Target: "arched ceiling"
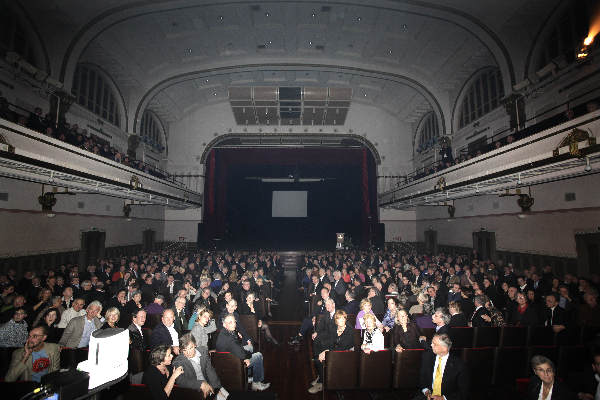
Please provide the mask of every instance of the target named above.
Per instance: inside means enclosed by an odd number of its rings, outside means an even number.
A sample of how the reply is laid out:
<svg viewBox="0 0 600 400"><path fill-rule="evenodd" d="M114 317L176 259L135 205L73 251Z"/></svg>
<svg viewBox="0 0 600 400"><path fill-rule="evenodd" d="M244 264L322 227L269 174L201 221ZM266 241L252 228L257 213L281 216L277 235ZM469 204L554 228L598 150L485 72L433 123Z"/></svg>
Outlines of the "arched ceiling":
<svg viewBox="0 0 600 400"><path fill-rule="evenodd" d="M174 121L207 104L227 101L227 88L232 85L307 86L351 86L354 91L354 101L370 103L393 113L406 122L416 122L426 112L433 109L442 119L442 126L449 123L452 103L465 81L473 72L484 66L497 65L502 72L507 90L519 77L519 60L531 45L530 40L559 0L473 0L311 1L211 1L173 0L137 1L133 0L59 1L40 0L23 3L42 33L54 58L52 71L59 71L68 88L76 62L85 61L99 65L113 77L123 94L129 114L128 130L132 131L144 108L148 106L167 122Z"/></svg>

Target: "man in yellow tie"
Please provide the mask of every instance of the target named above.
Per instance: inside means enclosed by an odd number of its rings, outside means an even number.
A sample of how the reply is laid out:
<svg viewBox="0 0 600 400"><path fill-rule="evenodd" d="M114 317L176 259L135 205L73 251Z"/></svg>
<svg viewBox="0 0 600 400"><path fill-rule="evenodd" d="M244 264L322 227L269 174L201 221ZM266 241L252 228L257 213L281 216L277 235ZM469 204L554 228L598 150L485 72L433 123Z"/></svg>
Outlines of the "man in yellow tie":
<svg viewBox="0 0 600 400"><path fill-rule="evenodd" d="M435 334L431 343L431 352L427 352L423 357L420 375L420 384L422 389L416 399L441 400L466 400L469 393L469 379L468 372L462 360L449 354L452 342L447 334Z"/></svg>

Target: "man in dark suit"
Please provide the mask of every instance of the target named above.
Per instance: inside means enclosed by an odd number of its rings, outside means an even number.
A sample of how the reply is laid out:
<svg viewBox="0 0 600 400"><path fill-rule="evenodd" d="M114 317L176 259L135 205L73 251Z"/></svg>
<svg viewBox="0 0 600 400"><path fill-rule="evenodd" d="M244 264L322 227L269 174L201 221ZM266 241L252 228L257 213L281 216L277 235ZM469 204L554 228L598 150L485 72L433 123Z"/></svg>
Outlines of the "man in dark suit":
<svg viewBox="0 0 600 400"><path fill-rule="evenodd" d="M345 302L346 284L341 278L341 273L338 269L333 272L334 281L331 283L332 289L333 294L334 292L334 299L336 300L336 304L341 305Z"/></svg>
<svg viewBox="0 0 600 400"><path fill-rule="evenodd" d="M449 311L451 316L450 321L448 325L451 327L464 327L468 326L467 318L466 318L465 314L461 312L460 303L453 301L449 303Z"/></svg>
<svg viewBox="0 0 600 400"><path fill-rule="evenodd" d="M452 343L448 335L444 334L435 334L432 340L431 346L432 350L425 353L423 357L420 374L420 381L421 393L415 399L456 400L467 400L469 393L469 379L468 372L463 362L460 358L453 356L449 353Z"/></svg>
<svg viewBox="0 0 600 400"><path fill-rule="evenodd" d="M178 297L175 299L173 311L175 319L174 322L174 327L180 337L184 332L184 331L188 329L188 319L186 316L185 306L186 306L186 297Z"/></svg>
<svg viewBox="0 0 600 400"><path fill-rule="evenodd" d="M194 337L189 333L184 335L180 339L180 344L181 354L173 360L173 367L176 368L182 365L184 372L176 380L176 384L182 387L193 389L203 393L204 398L208 398L212 394L218 393L222 385L215 370L210 361L208 350L205 346L196 347L196 342Z"/></svg>
<svg viewBox="0 0 600 400"><path fill-rule="evenodd" d="M474 297L475 310L472 315L470 322L472 327L486 327L491 326L491 322L486 321L481 317L484 315L489 315L489 313L485 307L486 300L485 296L479 295Z"/></svg>
<svg viewBox="0 0 600 400"><path fill-rule="evenodd" d="M145 323L146 317L146 312L142 309L138 309L132 316L132 323L128 327L129 334L130 340L130 348L135 350L144 351L146 346L145 346L143 333L142 328Z"/></svg>
<svg viewBox="0 0 600 400"><path fill-rule="evenodd" d="M256 391L263 391L269 387L271 383L264 383L264 370L263 357L260 352L253 353L245 349L242 336L236 329L236 319L233 314L227 314L223 320L223 327L218 336L215 349L219 352L228 352L235 356L244 362L248 368L252 368L253 381L252 384L252 389Z"/></svg>
<svg viewBox="0 0 600 400"><path fill-rule="evenodd" d="M359 303L355 298L355 294L353 290L349 289L347 289L345 295L346 303L342 308L347 314L355 316L359 311Z"/></svg>
<svg viewBox="0 0 600 400"><path fill-rule="evenodd" d="M166 309L162 315L161 322L153 329L150 340L150 347L153 348L161 344L171 346L174 354L179 355L179 336L174 327L174 314L172 309Z"/></svg>

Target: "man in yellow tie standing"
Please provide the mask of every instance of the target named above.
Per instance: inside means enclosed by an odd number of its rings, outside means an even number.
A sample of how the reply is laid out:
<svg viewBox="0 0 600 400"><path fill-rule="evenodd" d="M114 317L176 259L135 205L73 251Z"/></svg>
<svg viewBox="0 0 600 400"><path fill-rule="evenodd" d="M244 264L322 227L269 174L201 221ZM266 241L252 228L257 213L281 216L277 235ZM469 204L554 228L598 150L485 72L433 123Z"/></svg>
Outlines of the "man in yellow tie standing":
<svg viewBox="0 0 600 400"><path fill-rule="evenodd" d="M462 360L449 354L452 342L447 334L436 334L433 338L431 344L431 351L424 354L420 374L420 382L421 392L415 399L442 400L467 400L469 392L469 379L468 372Z"/></svg>

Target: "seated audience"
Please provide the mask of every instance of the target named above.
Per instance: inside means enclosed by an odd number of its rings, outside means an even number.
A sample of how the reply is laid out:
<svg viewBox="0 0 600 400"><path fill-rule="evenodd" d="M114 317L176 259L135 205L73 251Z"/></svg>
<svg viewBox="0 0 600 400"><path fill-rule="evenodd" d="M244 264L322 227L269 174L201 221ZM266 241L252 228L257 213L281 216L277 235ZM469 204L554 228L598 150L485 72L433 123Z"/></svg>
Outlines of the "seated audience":
<svg viewBox="0 0 600 400"><path fill-rule="evenodd" d="M354 291L351 289L347 289L345 293L345 297L346 303L342 308L348 315L355 315L358 313L359 309L359 302L356 300Z"/></svg>
<svg viewBox="0 0 600 400"><path fill-rule="evenodd" d="M371 300L370 300L366 298L360 302L360 310L356 317L356 320L355 329L365 329L364 318L365 314L371 314L375 315L372 310L371 305ZM381 325L380 321L376 318L377 324L379 326Z"/></svg>
<svg viewBox="0 0 600 400"><path fill-rule="evenodd" d="M216 331L216 324L213 318L213 314L211 310L201 306L197 312L197 319L194 325L191 330L191 333L195 340L198 346L208 347L209 335Z"/></svg>
<svg viewBox="0 0 600 400"><path fill-rule="evenodd" d="M186 304L186 300L185 297L177 297L174 301L174 306L172 310L174 315L174 327L180 337L187 328L188 324L188 320L186 314L185 308Z"/></svg>
<svg viewBox="0 0 600 400"><path fill-rule="evenodd" d="M244 362L248 368L252 369L252 390L259 391L263 391L269 387L271 383L264 383L264 374L263 357L260 352L250 352L244 348L245 343L242 334L236 330L237 325L235 315L229 314L223 318L223 327L218 336L215 349L219 352L229 352Z"/></svg>
<svg viewBox="0 0 600 400"><path fill-rule="evenodd" d="M533 308L529 307L529 304L526 297L523 293L519 292L516 296L517 307L511 316L510 324L518 326L534 326L538 324L538 317L535 312Z"/></svg>
<svg viewBox="0 0 600 400"><path fill-rule="evenodd" d="M161 323L156 326L152 331L150 342L150 347L153 348L160 345L166 345L171 346L175 355L179 355L179 336L174 327L174 322L175 318L173 310L167 309L162 312Z"/></svg>
<svg viewBox="0 0 600 400"><path fill-rule="evenodd" d="M41 317L40 324L47 327L47 337L46 342L51 343L58 343L60 339L62 334L62 330L57 327L58 323L60 320L60 314L57 308L49 308Z"/></svg>
<svg viewBox="0 0 600 400"><path fill-rule="evenodd" d="M71 306L64 311L61 315L61 319L57 326L59 328L64 329L68 324L70 320L76 317L83 316L86 312L84 309L85 302L82 298L77 298L71 302Z"/></svg>
<svg viewBox="0 0 600 400"><path fill-rule="evenodd" d="M400 304L397 298L388 298L386 302L387 304L387 309L383 319L382 324L386 332L389 332L394 326L397 312L399 308Z"/></svg>
<svg viewBox="0 0 600 400"><path fill-rule="evenodd" d="M481 318L487 322L488 322L494 327L501 327L506 325L504 315L494 306L489 298L485 298L485 307L488 311L488 315L484 314L481 315Z"/></svg>
<svg viewBox="0 0 600 400"><path fill-rule="evenodd" d="M427 351L423 357L420 373L420 385L423 399L456 399L465 400L469 398L469 378L468 371L463 362L460 358L450 354L452 343L448 335L444 334L439 335L435 334L431 342L431 351Z"/></svg>
<svg viewBox="0 0 600 400"><path fill-rule="evenodd" d="M211 363L210 357L207 348L203 346L197 346L193 335L189 333L184 335L180 339L180 348L181 354L176 357L173 361L173 368L181 366L184 372L176 378L176 384L182 387L193 389L202 392L204 399L220 391L221 383L217 374Z"/></svg>
<svg viewBox="0 0 600 400"><path fill-rule="evenodd" d="M22 308L18 308L13 311L13 318L0 327L0 347L20 347L24 345L27 339L28 331L28 326L25 320L27 316L26 310Z"/></svg>
<svg viewBox="0 0 600 400"><path fill-rule="evenodd" d="M342 310L335 311L334 320L336 328L334 332L330 333L330 337L322 342L325 348L318 353L313 361L314 361L318 374L317 379L312 382L312 386L308 390L309 393L314 394L323 390L323 386L322 382L323 378L323 364L325 361L326 353L329 351L339 351L352 350L354 346L354 342L352 328L347 323L347 314Z"/></svg>
<svg viewBox="0 0 600 400"><path fill-rule="evenodd" d="M150 357L150 364L143 373L142 383L146 385L148 388L153 400L164 400L169 399L177 378L184 373L184 369L180 366L174 369L170 367L173 357L170 345L159 345L151 350Z"/></svg>
<svg viewBox="0 0 600 400"><path fill-rule="evenodd" d="M489 317L489 312L485 306L487 299L484 294L475 296L473 301L475 306L475 310L472 315L470 321L470 325L473 327L482 327L491 326L491 322L488 319L483 317L485 316ZM532 309L530 309L530 313L534 313ZM524 294L521 298L525 299Z"/></svg>
<svg viewBox="0 0 600 400"><path fill-rule="evenodd" d="M104 324L99 328L101 329L119 328L118 324L120 317L120 311L116 307L112 307L108 309L107 308L105 315L105 320Z"/></svg>
<svg viewBox="0 0 600 400"><path fill-rule="evenodd" d="M102 309L102 304L96 301L94 301L87 306L85 315L71 319L65 329L59 342L62 347L76 348L88 347L91 334L102 326L101 320L97 317L100 313Z"/></svg>
<svg viewBox="0 0 600 400"><path fill-rule="evenodd" d="M142 327L145 323L146 319L146 313L143 309L139 309L134 313L132 315L132 323L128 327L129 334L130 340L130 348L135 350L144 351L146 348L144 340L144 336Z"/></svg>
<svg viewBox="0 0 600 400"><path fill-rule="evenodd" d="M561 400L574 399L575 397L568 387L555 377L555 371L554 363L549 359L540 355L534 355L531 360L531 364L534 374L530 381L527 394L527 400L536 400L540 399L545 400Z"/></svg>
<svg viewBox="0 0 600 400"><path fill-rule="evenodd" d="M591 369L586 370L584 377L584 380L580 388L582 390L577 393L577 397L582 400L597 400L600 396L600 349L597 348L593 350L591 364Z"/></svg>
<svg viewBox="0 0 600 400"><path fill-rule="evenodd" d="M384 349L384 337L381 331L376 324L376 317L372 314L367 314L364 316L365 328L363 335L363 342L361 348L364 352L368 354L372 351L380 351Z"/></svg>
<svg viewBox="0 0 600 400"><path fill-rule="evenodd" d="M449 327L464 327L468 326L467 320L465 315L461 311L461 307L459 302L455 301L451 301L448 306L449 311L451 316L449 323L448 322Z"/></svg>
<svg viewBox="0 0 600 400"><path fill-rule="evenodd" d="M24 347L18 349L13 352L10 364L5 379L6 382L22 381L33 381L39 383L42 377L51 372L57 371L60 367L60 348L58 344L50 343L46 343L47 333L47 328L42 325L32 329L29 333L26 341Z"/></svg>
<svg viewBox="0 0 600 400"><path fill-rule="evenodd" d="M393 343L397 352L401 352L405 349L415 349L422 348L420 342L421 330L415 323L410 320L406 310L400 309L397 313L394 327L392 333L392 337Z"/></svg>
<svg viewBox="0 0 600 400"><path fill-rule="evenodd" d="M159 294L158 294L154 297L154 301L146 306L144 310L148 313L146 314L151 314L162 315L165 309L163 306L165 300L163 295Z"/></svg>
<svg viewBox="0 0 600 400"><path fill-rule="evenodd" d="M255 306L255 294L252 292L248 292L246 295L245 302L241 303L240 308L240 315L255 315L258 321L258 328L262 330L265 334L266 341L278 346L277 340L273 337L271 333L268 325L264 321L265 316L260 312L260 308Z"/></svg>

